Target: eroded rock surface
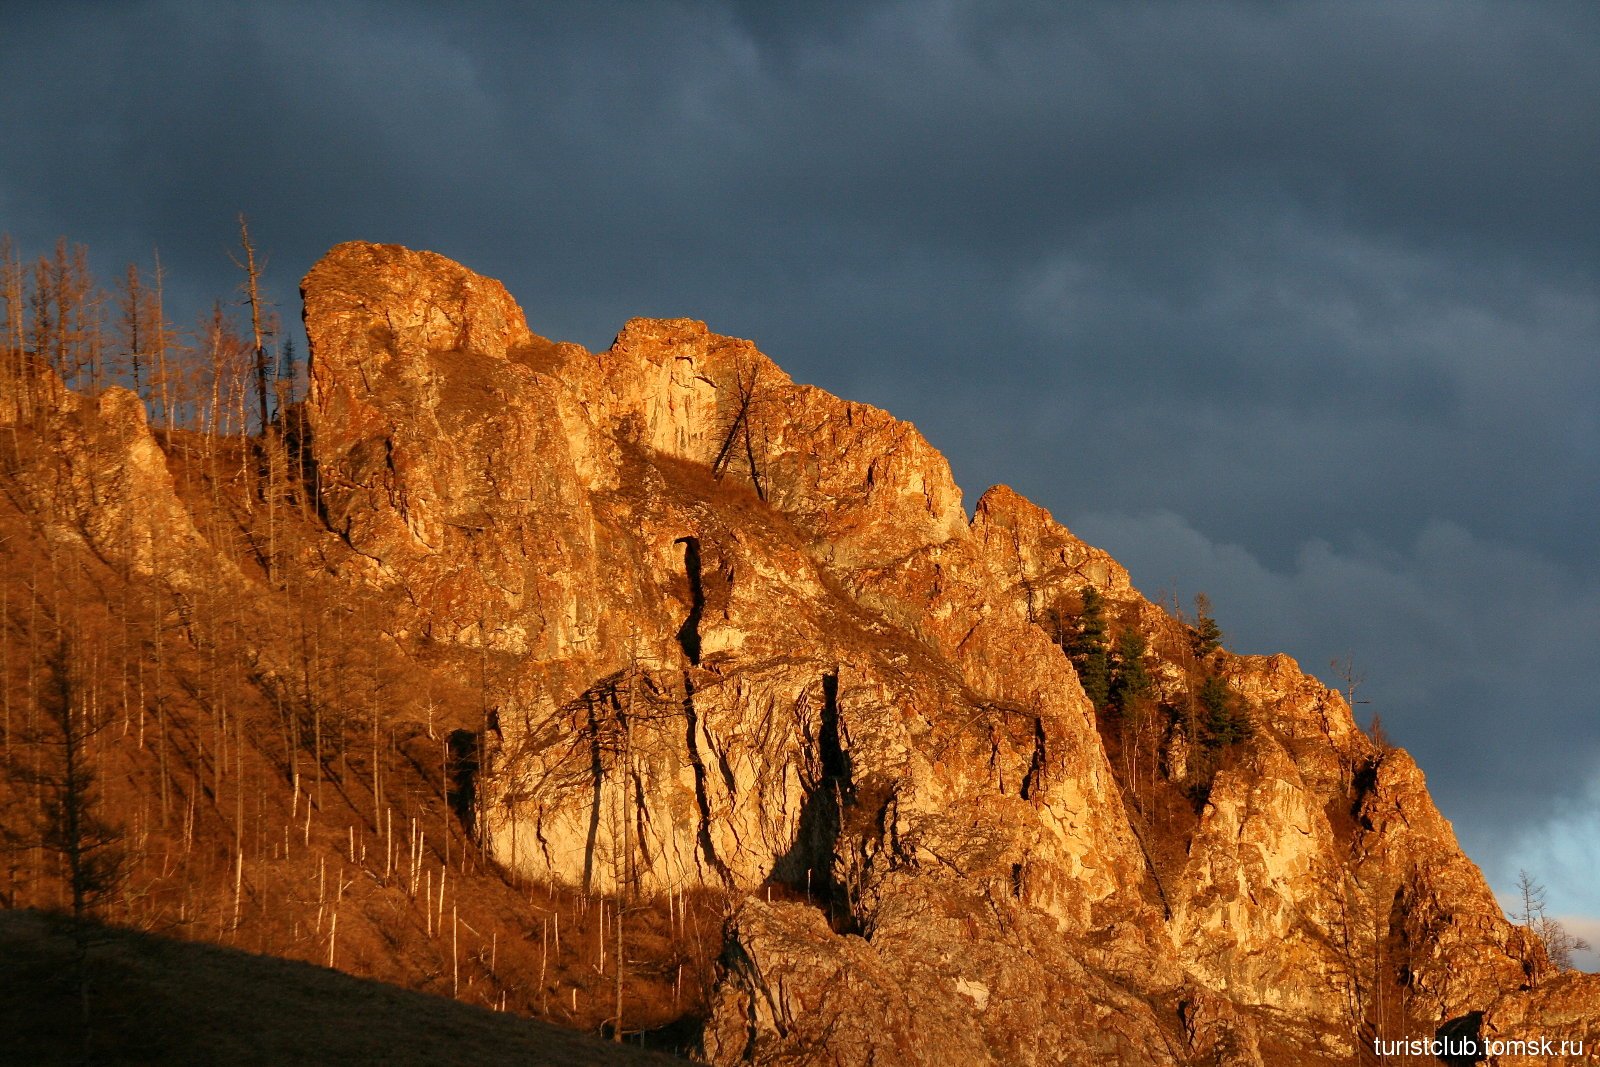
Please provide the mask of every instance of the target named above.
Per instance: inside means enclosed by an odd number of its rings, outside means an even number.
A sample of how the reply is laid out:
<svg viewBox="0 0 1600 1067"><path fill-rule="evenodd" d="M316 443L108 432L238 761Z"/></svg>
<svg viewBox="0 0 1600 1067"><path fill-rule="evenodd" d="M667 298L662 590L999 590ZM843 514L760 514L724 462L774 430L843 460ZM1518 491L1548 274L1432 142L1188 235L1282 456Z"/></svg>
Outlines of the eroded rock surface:
<svg viewBox="0 0 1600 1067"><path fill-rule="evenodd" d="M709 886L737 897L703 1051L711 1063L1231 1063L1350 1063L1374 1034L1420 1033L1475 1011L1503 1031L1600 1007L1594 979L1555 977L1526 933L1506 922L1404 753L1377 748L1354 724L1344 700L1288 660L1195 649L1187 626L1141 596L1118 564L1004 486L985 493L969 522L947 463L908 423L791 380L750 342L717 336L695 320L632 320L601 354L533 336L504 288L440 257L387 245L338 246L303 282L312 355L311 430L325 518L363 559L354 580L396 592L395 641L477 650L484 662L479 828L500 862L524 875L607 891L670 893ZM1113 631L1143 636L1154 687L1145 735L1092 704L1059 640L1090 585L1104 598ZM1199 733L1195 689L1213 677L1254 723L1249 736L1219 751Z"/></svg>

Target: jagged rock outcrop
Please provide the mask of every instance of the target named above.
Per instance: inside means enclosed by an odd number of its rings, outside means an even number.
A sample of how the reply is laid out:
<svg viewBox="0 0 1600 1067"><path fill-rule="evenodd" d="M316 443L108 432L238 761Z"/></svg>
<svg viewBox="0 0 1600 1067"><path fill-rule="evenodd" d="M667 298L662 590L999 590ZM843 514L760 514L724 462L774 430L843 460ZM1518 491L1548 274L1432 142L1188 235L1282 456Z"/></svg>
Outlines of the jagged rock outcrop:
<svg viewBox="0 0 1600 1067"><path fill-rule="evenodd" d="M41 438L54 441L57 462L26 462L22 456L11 476L52 541L82 545L101 558L113 560L142 575L156 576L182 592L243 579L236 566L213 550L178 497L167 458L150 429L142 402L129 390L112 386L91 401L66 388L59 377L47 368L35 368L23 387L0 398L0 429L26 427Z"/></svg>
<svg viewBox="0 0 1600 1067"><path fill-rule="evenodd" d="M430 253L359 243L336 247L304 279L312 393L264 441L151 430L136 396L113 388L87 401L42 368L0 398L10 515L18 542L62 547L64 585L38 555L13 592L72 625L75 590L109 589L97 652L131 659L115 686L133 791L155 790L164 826L191 852L194 811L228 797L231 910L214 928L236 931L243 885L261 876L264 902L287 898L286 943L336 955L324 894L330 859L366 897L337 935L396 945L419 901L425 959L439 947L452 836L468 831L516 879L563 886L579 918L598 894L652 901L682 935L686 899L727 903L699 1049L709 1063L1271 1064L1368 1062L1371 1039L1433 1033L1600 1041L1597 979L1554 973L1538 940L1506 920L1405 753L1372 743L1340 697L1284 656L1239 656L1207 646L1174 612L1143 597L1117 562L1002 485L982 494L969 520L945 459L908 423L793 381L754 346L687 319L629 321L605 353L538 338L501 285ZM1114 643L1141 645L1148 684L1133 697L1090 699L1083 627L1092 586ZM538 923L539 980L515 973L505 935L474 956L478 975L553 1015L546 957L587 979L599 964L546 943ZM294 854L316 881L283 894L266 880ZM412 829L397 843L391 802L407 789ZM588 1025L609 1016L611 994L584 989ZM13 685L37 690L33 637ZM659 986L676 1012L682 961ZM525 897L494 876L496 909ZM142 693L145 642L163 658ZM579 1019L576 982L554 999ZM131 589L158 590L134 620ZM334 781L352 817L333 823ZM240 837L247 790L257 826ZM219 683L231 655L239 685Z"/></svg>
<svg viewBox="0 0 1600 1067"><path fill-rule="evenodd" d="M1530 990L1515 992L1497 1000L1480 1019L1475 1036L1480 1048L1499 1052L1490 1061L1501 1067L1525 1067L1554 1062L1592 1062L1600 1042L1600 1013L1596 1009L1595 982L1594 976L1566 973L1549 977Z"/></svg>
<svg viewBox="0 0 1600 1067"><path fill-rule="evenodd" d="M500 801L484 818L505 861L529 872L609 888L620 872L648 888L701 884L747 889L771 879L855 882L898 861L888 851L1004 882L1021 881L1071 929L1087 929L1095 903L1139 903L1117 889L1140 880L1141 861L1119 808L1096 801L1114 789L1072 670L1037 629L987 604L988 567L971 535L946 463L912 428L881 413L793 383L748 343L716 337L696 322L631 322L602 357L548 344L534 360L519 316L505 312L498 286L414 253L356 245L340 247L306 278L307 322L315 358L311 415L329 513L359 550L380 562L374 580L404 584L420 629L524 656L497 715ZM845 857L796 855L795 843L842 832L844 810L871 802L861 820L896 819L892 848L874 826ZM398 299L382 321L402 341L384 358L346 339L372 335L349 324ZM446 388L463 366L494 388ZM950 573L949 588L919 580L927 569ZM396 370L369 392L370 364ZM432 335L416 322L455 324ZM558 786L523 794L527 780ZM1021 654L1034 672L1006 668Z"/></svg>
<svg viewBox="0 0 1600 1067"><path fill-rule="evenodd" d="M311 577L388 604L381 628L394 662L475 664L447 682L481 706L472 823L499 863L527 878L644 896L713 889L733 900L702 1050L710 1063L855 1062L1348 1064L1374 1033L1421 1033L1481 1011L1485 1029L1572 1025L1600 1001L1595 979L1552 975L1536 944L1504 919L1404 752L1379 749L1355 725L1343 700L1287 659L1195 650L1187 627L1139 594L1116 561L1004 486L985 492L969 521L947 463L910 424L793 381L749 342L718 336L694 320L631 320L603 354L534 336L503 287L437 255L357 242L333 249L303 281L312 371L304 447L321 518L351 551L295 564ZM30 489L61 510L64 533L173 582L245 588L253 580L210 559L136 404L110 391L99 402L67 482ZM1153 687L1142 728L1092 705L1060 640L1091 585L1103 596L1112 628L1144 638ZM1215 680L1254 722L1250 736L1220 749L1203 736L1195 693L1201 677ZM147 559L153 523L189 539L182 566ZM259 655L269 682L289 659L268 644Z"/></svg>

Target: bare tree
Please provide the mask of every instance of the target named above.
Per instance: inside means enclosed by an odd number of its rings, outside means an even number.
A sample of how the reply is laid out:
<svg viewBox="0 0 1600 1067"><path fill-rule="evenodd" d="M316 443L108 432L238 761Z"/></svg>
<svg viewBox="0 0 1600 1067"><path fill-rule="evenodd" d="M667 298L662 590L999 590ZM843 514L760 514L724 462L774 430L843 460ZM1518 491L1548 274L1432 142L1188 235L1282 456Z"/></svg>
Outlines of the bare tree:
<svg viewBox="0 0 1600 1067"><path fill-rule="evenodd" d="M161 419L163 427L170 430L172 425L170 381L168 358L171 340L165 316L164 295L164 274L158 250L154 254L155 276L149 341L155 384L159 386L161 399Z"/></svg>
<svg viewBox="0 0 1600 1067"><path fill-rule="evenodd" d="M1388 753L1395 747L1384 726L1380 715L1375 712L1371 718L1366 732L1369 738L1380 753Z"/></svg>
<svg viewBox="0 0 1600 1067"><path fill-rule="evenodd" d="M1342 657L1330 660L1330 667L1339 681L1343 683L1343 690L1346 701L1353 712L1356 703L1368 703L1356 699L1356 693L1365 680L1364 674L1358 673L1354 666L1353 654L1348 652Z"/></svg>
<svg viewBox="0 0 1600 1067"><path fill-rule="evenodd" d="M98 385L99 372L97 347L100 308L87 262L87 249L83 245L70 246L64 237L57 240L53 255L40 257L34 264L32 289L29 296L31 327L29 339L35 356L51 368L69 386L82 385L80 379L87 370L91 386Z"/></svg>
<svg viewBox="0 0 1600 1067"><path fill-rule="evenodd" d="M760 400L760 365L740 363L735 369L735 406L732 415L728 418L722 442L713 459L712 468L714 478L720 481L727 471L735 455L742 450L753 486L759 498L765 500L766 494L757 457L755 419Z"/></svg>
<svg viewBox="0 0 1600 1067"><path fill-rule="evenodd" d="M1542 916L1537 932L1544 943L1552 964L1559 970L1566 971L1576 969L1572 958L1575 952L1591 951L1592 946L1586 940L1570 933L1561 922L1550 916Z"/></svg>
<svg viewBox="0 0 1600 1067"><path fill-rule="evenodd" d="M10 236L6 234L0 241L0 305L3 309L3 334L0 338L0 350L4 351L0 364L0 374L8 383L3 403L10 411L10 429L15 444L18 424L27 417L28 407L26 402L24 345L27 332L28 307L25 296L25 270Z"/></svg>
<svg viewBox="0 0 1600 1067"><path fill-rule="evenodd" d="M145 327L148 314L148 298L143 287L137 264L131 263L127 266L119 300L121 345L124 351L134 392L142 397L147 373L145 369L145 347L148 341L148 332Z"/></svg>
<svg viewBox="0 0 1600 1067"><path fill-rule="evenodd" d="M1532 928L1537 919L1543 912L1545 904L1545 889L1525 870L1519 870L1518 886L1520 909L1515 918L1523 925Z"/></svg>
<svg viewBox="0 0 1600 1067"><path fill-rule="evenodd" d="M1537 936L1543 943L1552 966L1559 971L1574 970L1573 953L1581 951L1589 951L1592 947L1587 941L1570 933L1559 920L1548 914L1546 888L1525 870L1519 870L1518 884L1519 910L1513 918Z"/></svg>
<svg viewBox="0 0 1600 1067"><path fill-rule="evenodd" d="M269 391L269 368L262 322L262 308L259 287L260 271L245 215L241 212L239 219L241 244L245 258L244 263L234 262L247 273L244 285L246 298L250 308L253 340L254 369L261 433L266 434L270 426L268 397Z"/></svg>

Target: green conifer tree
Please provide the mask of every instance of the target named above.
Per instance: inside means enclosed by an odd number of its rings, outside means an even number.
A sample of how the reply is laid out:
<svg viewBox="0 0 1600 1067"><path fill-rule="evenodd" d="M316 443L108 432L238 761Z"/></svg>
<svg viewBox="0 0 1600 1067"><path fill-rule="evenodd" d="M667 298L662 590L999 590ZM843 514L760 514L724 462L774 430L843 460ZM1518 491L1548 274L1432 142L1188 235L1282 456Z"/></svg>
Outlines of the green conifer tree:
<svg viewBox="0 0 1600 1067"><path fill-rule="evenodd" d="M1082 595L1082 608L1078 616L1075 628L1065 644L1065 648L1077 671L1085 693L1097 709L1107 707L1111 685L1111 667L1103 600L1093 585L1083 587Z"/></svg>
<svg viewBox="0 0 1600 1067"><path fill-rule="evenodd" d="M1223 634L1211 613L1211 604L1207 595L1199 592L1195 597L1195 608L1196 620L1191 629L1191 643L1194 654L1198 657L1205 657L1221 646Z"/></svg>
<svg viewBox="0 0 1600 1067"><path fill-rule="evenodd" d="M1220 676L1208 674L1199 692L1199 700L1203 711L1202 725L1204 742L1210 748L1222 748L1231 746L1246 740L1251 736L1253 728L1248 715L1240 700L1229 688Z"/></svg>
<svg viewBox="0 0 1600 1067"><path fill-rule="evenodd" d="M1126 715L1137 715L1142 709L1142 705L1153 689L1153 683L1145 662L1147 643L1142 634L1130 628L1122 633L1118 640L1116 674L1112 694L1119 709Z"/></svg>

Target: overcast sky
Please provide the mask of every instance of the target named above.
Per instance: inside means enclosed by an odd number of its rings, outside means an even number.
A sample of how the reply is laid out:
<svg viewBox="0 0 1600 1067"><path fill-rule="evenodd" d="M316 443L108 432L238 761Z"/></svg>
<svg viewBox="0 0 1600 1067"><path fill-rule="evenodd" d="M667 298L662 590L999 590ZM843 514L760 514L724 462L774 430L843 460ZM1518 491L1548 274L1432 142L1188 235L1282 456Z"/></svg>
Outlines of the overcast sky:
<svg viewBox="0 0 1600 1067"><path fill-rule="evenodd" d="M1350 652L1390 733L1417 756L1466 846L1502 892L1525 866L1547 883L1557 911L1600 917L1600 570L1595 553L1600 468L1600 3L1564 3L815 3L542 4L537 18L510 4L447 12L432 4L9 3L0 38L0 227L36 253L63 233L88 244L104 277L157 247L188 314L235 283L228 257L238 211L247 211L285 316L298 317L297 280L330 244L358 238L434 249L506 282L537 332L601 349L630 315L686 315L755 341L797 378L910 418L950 457L970 505L989 483L1008 482L1125 562L1147 594L1209 592L1232 648L1289 652L1326 680L1330 658Z"/></svg>

